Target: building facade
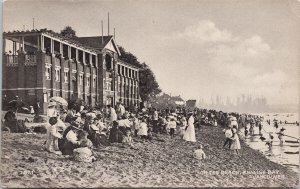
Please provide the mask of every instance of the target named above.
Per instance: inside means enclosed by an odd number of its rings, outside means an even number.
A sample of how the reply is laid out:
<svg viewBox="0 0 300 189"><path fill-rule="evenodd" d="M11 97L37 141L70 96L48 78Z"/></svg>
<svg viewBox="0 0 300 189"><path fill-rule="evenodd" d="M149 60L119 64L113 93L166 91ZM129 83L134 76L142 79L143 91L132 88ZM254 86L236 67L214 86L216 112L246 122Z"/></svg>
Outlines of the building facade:
<svg viewBox="0 0 300 189"><path fill-rule="evenodd" d="M117 101L122 101L125 106L137 106L139 103L139 69L136 67L119 59L121 55L113 36L79 37L68 39L50 30L43 29L41 30L3 32L2 93L9 99L13 99L16 95L29 105L33 105L38 101L44 111L45 111L50 98L54 96L60 96L67 100L83 99L85 103L93 106L97 103L104 105L115 105Z"/></svg>

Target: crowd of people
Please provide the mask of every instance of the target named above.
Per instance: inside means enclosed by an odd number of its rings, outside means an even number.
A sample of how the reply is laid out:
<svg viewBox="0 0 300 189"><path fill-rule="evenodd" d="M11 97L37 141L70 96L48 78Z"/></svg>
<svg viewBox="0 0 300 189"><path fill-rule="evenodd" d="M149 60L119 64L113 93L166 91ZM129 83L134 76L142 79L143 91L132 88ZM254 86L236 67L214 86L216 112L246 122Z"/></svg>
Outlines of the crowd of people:
<svg viewBox="0 0 300 189"><path fill-rule="evenodd" d="M164 137L177 138L189 142L196 143L196 137L195 130L201 130L201 126L205 125L213 127L223 127L225 136L223 147L232 150L233 153L238 155L241 148L240 141L241 128L243 128L243 138L254 134L254 127L258 127L260 135L263 128L263 117L253 115L233 113L229 113L213 110L200 109L196 108L191 111L181 108L157 110L156 108L142 109L131 111L126 110L122 103L118 102L115 107L108 105L101 108L93 108L81 105L76 105L71 108L63 106L56 102L50 102L47 111L47 136L45 144L45 149L50 152L55 154L72 156L79 161L91 162L96 160L93 154L93 149L103 146L108 146L114 143L121 143L126 147L135 148L135 141L142 142L149 140L157 139L158 134L161 141ZM194 157L198 159L205 159L205 155L202 144L194 151ZM272 146L272 141L266 141L267 145ZM283 135L279 135L280 141Z"/></svg>
<svg viewBox="0 0 300 189"><path fill-rule="evenodd" d="M126 111L123 105L119 102L114 109L109 105L100 109L92 108L88 108L84 106L76 106L67 110L66 108L54 102L50 102L47 111L47 117L49 121L47 132L46 150L53 153L67 155L73 155L75 159L82 161L95 161L92 151L93 148L97 148L103 146L107 146L113 143L121 143L129 147L134 148L133 138L136 138L138 141L143 142L147 140L153 140L153 136L158 134L169 135L172 139L178 134L184 141L196 142L194 112L177 111L171 110L159 111L155 109L147 110L143 109L133 112Z"/></svg>

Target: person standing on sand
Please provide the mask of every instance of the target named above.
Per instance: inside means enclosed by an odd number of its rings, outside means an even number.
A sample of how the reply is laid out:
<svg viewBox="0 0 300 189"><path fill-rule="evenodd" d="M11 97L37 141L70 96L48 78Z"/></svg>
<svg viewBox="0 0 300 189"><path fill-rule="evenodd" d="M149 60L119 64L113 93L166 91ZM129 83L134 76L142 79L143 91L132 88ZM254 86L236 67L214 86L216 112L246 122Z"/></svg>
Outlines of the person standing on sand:
<svg viewBox="0 0 300 189"><path fill-rule="evenodd" d="M107 105L108 110L109 114L109 120L111 123L111 124L115 121L117 121L117 115L115 110L112 106L111 108L111 105Z"/></svg>
<svg viewBox="0 0 300 189"><path fill-rule="evenodd" d="M226 139L223 146L224 149L226 145L229 144L229 150L231 148L231 144L232 142L231 138L233 134L232 131L232 129L228 126L227 128L223 130L225 135Z"/></svg>
<svg viewBox="0 0 300 189"><path fill-rule="evenodd" d="M195 131L194 125L194 121L193 112L190 112L189 114L188 125L186 129L185 128L185 132L183 138L185 141L196 142Z"/></svg>
<svg viewBox="0 0 300 189"><path fill-rule="evenodd" d="M167 128L170 130L170 134L171 138L173 138L175 133L175 130L177 125L175 120L173 119L175 118L171 118L169 122L168 120Z"/></svg>
<svg viewBox="0 0 300 189"><path fill-rule="evenodd" d="M187 122L185 117L183 116L182 115L181 121L180 132L180 136L183 137L184 135L185 129L187 126Z"/></svg>
<svg viewBox="0 0 300 189"><path fill-rule="evenodd" d="M62 136L58 131L56 126L57 122L57 118L56 117L52 117L49 119L49 123L50 125L47 130L46 151L47 150L49 152L56 153L54 154L60 155L62 154L60 150L59 152L58 142L58 139L61 139L62 137Z"/></svg>
<svg viewBox="0 0 300 189"><path fill-rule="evenodd" d="M148 133L148 129L147 124L145 118L142 118L140 125L139 124L138 137L139 135L142 140L143 140L147 139Z"/></svg>
<svg viewBox="0 0 300 189"><path fill-rule="evenodd" d="M278 138L280 141L280 145L283 145L284 141L285 141L283 137L285 135L284 130L285 132L285 128L281 128L279 132L280 133L276 133L278 134Z"/></svg>
<svg viewBox="0 0 300 189"><path fill-rule="evenodd" d="M232 129L233 134L232 139L231 137L232 143L230 149L235 151L237 155L239 155L239 151L237 150L241 149L239 138L237 133L237 129L235 128Z"/></svg>

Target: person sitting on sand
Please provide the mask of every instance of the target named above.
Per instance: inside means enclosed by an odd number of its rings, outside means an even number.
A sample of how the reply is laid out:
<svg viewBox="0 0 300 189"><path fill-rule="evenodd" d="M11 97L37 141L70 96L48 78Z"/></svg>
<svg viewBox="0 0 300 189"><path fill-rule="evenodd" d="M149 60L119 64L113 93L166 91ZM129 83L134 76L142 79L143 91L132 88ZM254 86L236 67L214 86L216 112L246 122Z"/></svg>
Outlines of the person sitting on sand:
<svg viewBox="0 0 300 189"><path fill-rule="evenodd" d="M46 150L48 151L59 155L63 154L59 151L58 143L58 139L61 139L62 137L62 136L58 131L56 126L57 122L57 118L55 117L51 117L49 120L50 125L47 129L47 133Z"/></svg>
<svg viewBox="0 0 300 189"><path fill-rule="evenodd" d="M193 157L199 160L206 159L206 155L203 150L203 146L200 144L198 149L195 150L193 154Z"/></svg>
<svg viewBox="0 0 300 189"><path fill-rule="evenodd" d="M80 117L75 117L73 121L72 121L70 126L64 131L62 140L60 146L60 150L61 150L63 155L71 155L73 154L73 150L78 147L79 143L77 136L77 134L78 130L82 130L81 128L80 121L81 121Z"/></svg>
<svg viewBox="0 0 300 189"><path fill-rule="evenodd" d="M122 143L123 137L123 133L120 131L119 126L117 121L113 121L113 125L111 129L110 130L109 141L112 143L119 142L117 143Z"/></svg>
<svg viewBox="0 0 300 189"><path fill-rule="evenodd" d="M99 129L99 133L100 132L104 129L106 129L106 127L104 123L103 116L102 114L97 114L96 117L98 119L94 119L96 120L96 125Z"/></svg>
<svg viewBox="0 0 300 189"><path fill-rule="evenodd" d="M127 129L126 134L123 139L122 143L130 146L133 146L133 142L131 134L131 132L132 131L128 130Z"/></svg>
<svg viewBox="0 0 300 189"><path fill-rule="evenodd" d="M239 138L237 133L237 129L235 128L232 129L233 136L230 138L232 141L230 148L230 149L235 151L237 155L239 155L239 151L237 150L241 149Z"/></svg>
<svg viewBox="0 0 300 189"><path fill-rule="evenodd" d="M82 162L87 162L87 163L95 161L96 159L93 155L93 153L91 149L93 145L91 141L87 138L87 133L84 131L80 130L78 133L79 145L79 147L75 149L74 150L73 154L74 160Z"/></svg>

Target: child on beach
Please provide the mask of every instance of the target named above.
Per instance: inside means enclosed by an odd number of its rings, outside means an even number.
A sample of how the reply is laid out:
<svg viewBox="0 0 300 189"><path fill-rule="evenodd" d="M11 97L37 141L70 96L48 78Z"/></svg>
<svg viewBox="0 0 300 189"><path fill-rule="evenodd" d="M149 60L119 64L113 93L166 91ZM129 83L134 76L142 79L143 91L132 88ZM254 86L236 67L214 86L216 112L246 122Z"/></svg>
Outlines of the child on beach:
<svg viewBox="0 0 300 189"><path fill-rule="evenodd" d="M273 141L274 137L270 134L269 133L269 138L266 142L266 145L268 145L270 151L272 149Z"/></svg>
<svg viewBox="0 0 300 189"><path fill-rule="evenodd" d="M76 161L85 162L92 162L96 160L96 159L93 155L93 153L91 149L93 145L91 141L87 138L87 133L84 131L81 130L78 132L79 148L74 149L73 154L74 152L74 158Z"/></svg>
<svg viewBox="0 0 300 189"><path fill-rule="evenodd" d="M51 117L49 120L50 125L47 129L47 133L46 150L53 153L60 155L62 154L58 147L58 139L61 139L62 137L62 136L58 131L56 124L57 124L57 117Z"/></svg>
<svg viewBox="0 0 300 189"><path fill-rule="evenodd" d="M171 118L170 121L168 121L167 127L169 131L170 129L170 135L172 139L174 137L175 129L176 129L176 125L177 125L175 120L173 119L175 118Z"/></svg>
<svg viewBox="0 0 300 189"><path fill-rule="evenodd" d="M206 159L206 155L203 150L203 146L200 144L198 149L195 150L193 154L193 157L199 160Z"/></svg>
<svg viewBox="0 0 300 189"><path fill-rule="evenodd" d="M127 129L126 134L123 139L122 143L128 145L132 147L133 146L133 142L131 134L131 132L132 131L128 130Z"/></svg>
<svg viewBox="0 0 300 189"><path fill-rule="evenodd" d="M138 133L138 137L139 135L142 140L143 140L147 139L148 131L147 122L146 124L146 120L144 117L141 121L140 125L139 126Z"/></svg>
<svg viewBox="0 0 300 189"><path fill-rule="evenodd" d="M232 138L230 138L232 141L230 149L235 151L237 155L239 155L239 151L237 150L241 149L239 138L237 133L237 129L235 128L233 128L232 131L233 134Z"/></svg>

